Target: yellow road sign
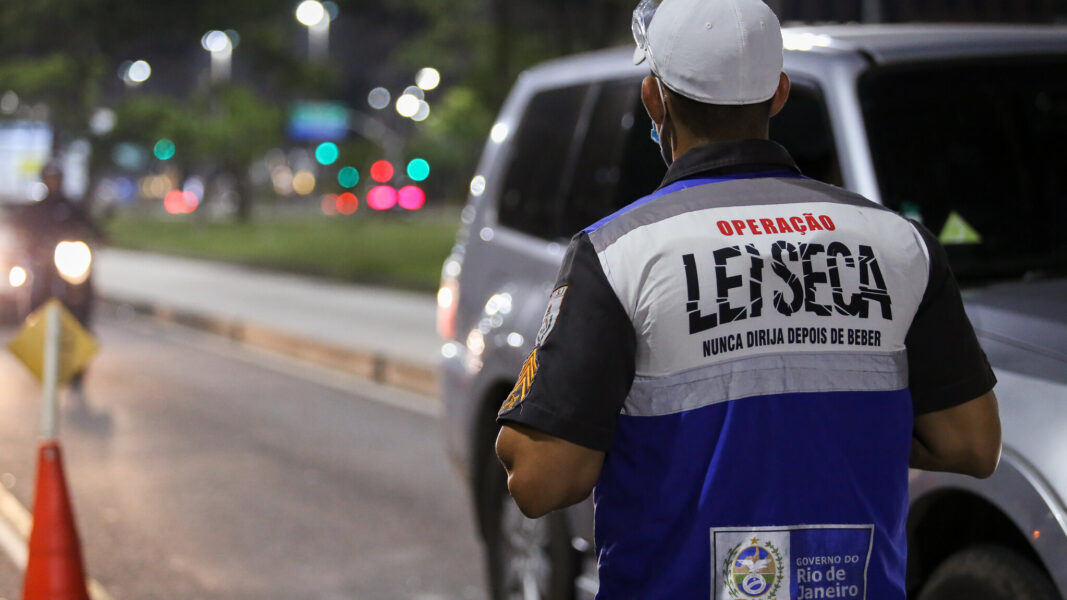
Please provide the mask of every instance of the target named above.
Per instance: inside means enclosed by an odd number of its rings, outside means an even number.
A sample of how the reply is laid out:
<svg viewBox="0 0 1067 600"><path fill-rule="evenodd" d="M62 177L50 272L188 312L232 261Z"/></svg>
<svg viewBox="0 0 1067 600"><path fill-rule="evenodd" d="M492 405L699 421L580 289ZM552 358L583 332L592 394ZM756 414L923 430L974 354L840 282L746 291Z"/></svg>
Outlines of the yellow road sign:
<svg viewBox="0 0 1067 600"><path fill-rule="evenodd" d="M59 300L52 298L27 317L25 324L8 346L9 350L25 364L38 380L42 380L46 331L46 312L49 306L57 305L60 315L60 338L58 382L63 384L84 368L99 349L99 345L93 337L63 305Z"/></svg>

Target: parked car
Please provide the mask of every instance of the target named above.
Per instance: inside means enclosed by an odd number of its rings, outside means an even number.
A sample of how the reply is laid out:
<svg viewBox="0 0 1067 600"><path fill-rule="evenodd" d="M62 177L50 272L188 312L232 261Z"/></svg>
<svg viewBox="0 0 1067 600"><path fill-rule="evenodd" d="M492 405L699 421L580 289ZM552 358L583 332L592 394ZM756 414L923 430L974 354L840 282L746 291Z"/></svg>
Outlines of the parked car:
<svg viewBox="0 0 1067 600"><path fill-rule="evenodd" d="M847 25L785 29L785 67L793 82L789 103L771 123L771 137L786 146L806 175L856 191L922 222L941 237L964 291L968 312L998 376L1004 439L1003 459L990 479L912 471L908 592L921 600L949 598L1067 599L1067 212L1067 28L1046 26ZM438 301L448 450L471 489L494 599L591 597L596 589L590 501L532 522L521 515L507 495L504 474L493 453L494 417L529 352L568 239L579 230L655 189L665 170L656 146L649 139L650 122L639 101L639 82L648 68L632 66L630 47L566 58L532 68L519 77L493 128L471 187L454 253L445 261Z"/></svg>

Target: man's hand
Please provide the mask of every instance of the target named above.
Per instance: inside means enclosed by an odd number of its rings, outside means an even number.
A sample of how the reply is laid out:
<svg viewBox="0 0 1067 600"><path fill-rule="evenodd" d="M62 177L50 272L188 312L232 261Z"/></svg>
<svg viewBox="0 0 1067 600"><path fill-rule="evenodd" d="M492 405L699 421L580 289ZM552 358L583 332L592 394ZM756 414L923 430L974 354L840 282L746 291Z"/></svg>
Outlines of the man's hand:
<svg viewBox="0 0 1067 600"><path fill-rule="evenodd" d="M991 476L999 461L1001 449L1001 429L996 398L991 391L979 397L958 406L921 415L915 418L911 456L911 467L925 470L955 472L982 478Z"/></svg>
<svg viewBox="0 0 1067 600"><path fill-rule="evenodd" d="M589 496L599 477L605 453L574 444L519 424L505 424L500 430L496 443L496 451L508 474L508 489L520 510L529 518L537 518L554 510L578 503Z"/></svg>

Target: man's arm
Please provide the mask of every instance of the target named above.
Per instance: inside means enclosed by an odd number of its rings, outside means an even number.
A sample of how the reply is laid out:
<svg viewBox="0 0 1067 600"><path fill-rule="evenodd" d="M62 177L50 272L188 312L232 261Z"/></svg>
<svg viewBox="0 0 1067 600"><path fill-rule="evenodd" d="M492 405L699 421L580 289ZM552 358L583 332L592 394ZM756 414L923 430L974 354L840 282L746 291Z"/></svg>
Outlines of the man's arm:
<svg viewBox="0 0 1067 600"><path fill-rule="evenodd" d="M520 510L529 518L536 518L555 510L580 502L589 496L599 477L605 453L572 443L517 423L506 423L501 428L496 441L496 451L508 474L508 488Z"/></svg>
<svg viewBox="0 0 1067 600"><path fill-rule="evenodd" d="M947 409L922 414L915 417L910 466L918 469L961 473L980 478L989 477L994 471L1000 459L1001 447L1001 429L996 398L992 390L979 397Z"/></svg>

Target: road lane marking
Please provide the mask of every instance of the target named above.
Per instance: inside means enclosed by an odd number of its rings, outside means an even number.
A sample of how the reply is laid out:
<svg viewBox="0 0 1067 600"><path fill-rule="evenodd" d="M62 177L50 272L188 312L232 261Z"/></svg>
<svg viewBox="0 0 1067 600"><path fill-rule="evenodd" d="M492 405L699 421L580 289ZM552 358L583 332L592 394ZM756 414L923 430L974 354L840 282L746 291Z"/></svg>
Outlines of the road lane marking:
<svg viewBox="0 0 1067 600"><path fill-rule="evenodd" d="M5 552L20 571L25 572L28 558L28 540L32 525L32 514L5 488L0 485L0 548ZM91 578L87 578L87 584L88 592L92 600L115 600L99 582Z"/></svg>
<svg viewBox="0 0 1067 600"><path fill-rule="evenodd" d="M320 386L399 409L433 418L440 418L443 414L443 407L440 401L436 398L382 384L363 378L229 339L173 323L135 317L129 320L116 319L115 323L154 338L161 330L174 341L190 347L207 350L220 356L256 367L266 369Z"/></svg>
<svg viewBox="0 0 1067 600"><path fill-rule="evenodd" d="M7 554L14 564L19 570L24 572L26 565L28 552L25 538L19 535L15 526L10 523L8 513L4 511L3 517L0 521L0 548Z"/></svg>

